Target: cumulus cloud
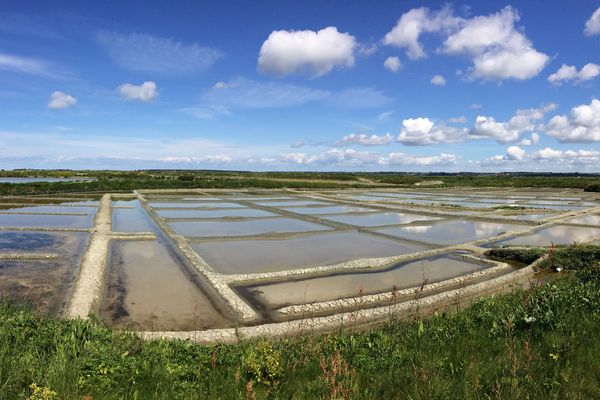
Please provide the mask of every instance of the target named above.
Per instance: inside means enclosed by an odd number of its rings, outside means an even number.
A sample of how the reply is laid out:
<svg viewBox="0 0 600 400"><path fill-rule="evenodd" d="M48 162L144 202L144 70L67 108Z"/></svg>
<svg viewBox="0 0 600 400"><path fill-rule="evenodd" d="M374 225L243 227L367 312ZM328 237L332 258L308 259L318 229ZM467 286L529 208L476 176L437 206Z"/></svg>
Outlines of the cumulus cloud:
<svg viewBox="0 0 600 400"><path fill-rule="evenodd" d="M530 138L526 138L521 140L518 144L518 145L523 146L529 146L538 144L540 140L540 136L539 134L534 132L535 133L532 133Z"/></svg>
<svg viewBox="0 0 600 400"><path fill-rule="evenodd" d="M588 36L596 35L600 33L600 7L599 7L586 22L585 25L584 34Z"/></svg>
<svg viewBox="0 0 600 400"><path fill-rule="evenodd" d="M539 123L543 120L545 113L552 111L556 108L556 104L550 103L539 108L519 109L509 121L503 122L499 122L493 117L480 115L476 117L475 124L469 133L474 137L487 137L492 138L501 143L517 142L525 132L531 132L537 129Z"/></svg>
<svg viewBox="0 0 600 400"><path fill-rule="evenodd" d="M346 145L357 144L365 146L384 145L388 144L393 141L393 137L389 132L382 136L379 136L375 134L369 135L362 133L358 134L350 134L343 137L339 144L340 145Z"/></svg>
<svg viewBox="0 0 600 400"><path fill-rule="evenodd" d="M511 146L507 149L506 153L508 158L512 160L516 160L520 161L524 159L526 152L526 151L517 146Z"/></svg>
<svg viewBox="0 0 600 400"><path fill-rule="evenodd" d="M220 82L218 86L206 91L202 96L202 103L213 107L257 109L290 107L313 103L318 103L341 108L368 108L379 107L389 103L391 99L382 92L372 88L350 88L335 92L297 85L274 81L262 82L241 78L237 78L227 82Z"/></svg>
<svg viewBox="0 0 600 400"><path fill-rule="evenodd" d="M111 58L120 66L127 69L167 75L178 74L187 74L205 70L214 64L223 54L218 50L195 43L187 44L173 40L140 33L126 34L121 34L113 32L102 31L97 34L97 41L108 53Z"/></svg>
<svg viewBox="0 0 600 400"><path fill-rule="evenodd" d="M347 33L338 32L337 27L328 27L315 32L310 30L298 31L273 31L261 47L258 60L258 68L262 72L280 76L305 72L316 77L327 74L336 67L352 67L354 63L354 54L357 44L354 37Z"/></svg>
<svg viewBox="0 0 600 400"><path fill-rule="evenodd" d="M401 67L402 66L401 62L399 58L394 56L387 57L383 64L385 68L393 72L397 72Z"/></svg>
<svg viewBox="0 0 600 400"><path fill-rule="evenodd" d="M600 161L600 152L593 150L561 150L548 147L534 152L527 152L517 146L512 146L507 149L506 154L502 155L497 155L483 160L482 165L503 166L507 166L512 165L518 168L523 168L549 170L559 170L570 167L583 166L597 166Z"/></svg>
<svg viewBox="0 0 600 400"><path fill-rule="evenodd" d="M476 16L463 22L461 29L449 36L444 43L443 51L448 54L463 54L472 58L473 66L470 71L470 76L474 78L493 79L501 80L510 78L520 80L530 79L539 74L549 60L547 55L536 50L530 40L515 25L520 18L516 10L508 6L498 12L485 16Z"/></svg>
<svg viewBox="0 0 600 400"><path fill-rule="evenodd" d="M452 9L446 6L439 11L433 12L426 8L415 8L403 14L393 29L384 36L384 44L405 48L410 59L417 59L425 57L426 53L419 39L422 33L435 32L443 33L446 38L441 50L446 54L464 55L470 58L473 64L467 73L470 79L486 79L499 80L510 79L523 80L532 78L539 74L549 60L547 55L536 50L531 42L516 25L520 18L516 10L509 6L496 13L466 19L454 16Z"/></svg>
<svg viewBox="0 0 600 400"><path fill-rule="evenodd" d="M421 43L419 42L419 38L422 33L433 32L437 32L457 26L461 20L453 15L452 11L449 7L445 7L435 13L426 8L418 8L412 9L402 15L392 30L386 34L383 40L384 44L406 49L406 53L409 58L414 59L424 58L426 54Z"/></svg>
<svg viewBox="0 0 600 400"><path fill-rule="evenodd" d="M550 136L554 137L561 142L600 142L600 100L596 99L592 99L591 103L577 106L572 108L570 117L563 115L554 116L546 125L545 129L545 133Z"/></svg>
<svg viewBox="0 0 600 400"><path fill-rule="evenodd" d="M444 86L446 83L445 78L441 75L436 75L431 78L430 83L434 85L440 86Z"/></svg>
<svg viewBox="0 0 600 400"><path fill-rule="evenodd" d="M401 143L407 145L431 145L436 144L458 142L464 140L467 135L468 129L449 126L442 123L437 124L428 118L418 117L420 118L411 118L403 120L400 132L396 140Z"/></svg>
<svg viewBox="0 0 600 400"><path fill-rule="evenodd" d="M596 64L592 63L585 64L578 72L577 67L564 64L554 73L548 77L548 81L555 85L559 85L565 82L572 81L578 82L582 82L590 80L600 75L600 66Z"/></svg>
<svg viewBox="0 0 600 400"><path fill-rule="evenodd" d="M157 86L155 82L150 81L146 81L140 85L136 85L128 83L123 84L118 87L117 90L121 97L128 100L134 100L144 102L153 102L158 96Z"/></svg>
<svg viewBox="0 0 600 400"><path fill-rule="evenodd" d="M69 108L73 106L78 102L76 98L61 91L54 91L51 95L47 107L51 109L65 109Z"/></svg>

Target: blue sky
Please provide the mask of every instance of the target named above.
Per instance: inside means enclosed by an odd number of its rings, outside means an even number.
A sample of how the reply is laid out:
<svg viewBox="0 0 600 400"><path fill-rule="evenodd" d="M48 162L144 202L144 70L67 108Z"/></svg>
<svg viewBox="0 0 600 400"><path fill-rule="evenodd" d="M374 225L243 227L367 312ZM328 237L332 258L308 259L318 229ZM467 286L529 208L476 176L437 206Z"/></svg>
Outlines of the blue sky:
<svg viewBox="0 0 600 400"><path fill-rule="evenodd" d="M516 170L600 172L600 101L596 99L600 72L600 3L592 1L456 2L262 1L195 2L191 1L148 2L6 1L0 9L0 168L202 168L268 170L465 171L507 171Z"/></svg>

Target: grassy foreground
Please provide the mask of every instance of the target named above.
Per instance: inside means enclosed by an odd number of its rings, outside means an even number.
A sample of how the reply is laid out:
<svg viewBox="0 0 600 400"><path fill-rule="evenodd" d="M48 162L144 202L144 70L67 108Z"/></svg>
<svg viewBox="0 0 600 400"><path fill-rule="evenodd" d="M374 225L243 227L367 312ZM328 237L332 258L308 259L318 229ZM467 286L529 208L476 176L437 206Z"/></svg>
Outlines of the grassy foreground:
<svg viewBox="0 0 600 400"><path fill-rule="evenodd" d="M453 315L437 315L429 320L409 322L393 321L384 326L360 333L341 332L325 336L303 337L272 341L255 341L232 345L199 346L184 342L160 341L145 342L132 335L114 331L93 322L55 320L39 316L25 309L0 304L0 398L5 399L248 399L263 398L338 399L369 398L444 399L509 398L580 399L600 398L600 273L596 267L589 265L582 270L543 286L483 300Z"/></svg>

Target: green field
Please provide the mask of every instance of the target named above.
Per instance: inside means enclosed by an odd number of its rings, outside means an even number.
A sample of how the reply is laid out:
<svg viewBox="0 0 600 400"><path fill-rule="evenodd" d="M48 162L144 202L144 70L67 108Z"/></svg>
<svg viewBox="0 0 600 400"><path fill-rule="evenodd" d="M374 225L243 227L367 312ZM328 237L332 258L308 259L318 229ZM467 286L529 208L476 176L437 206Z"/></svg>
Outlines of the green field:
<svg viewBox="0 0 600 400"><path fill-rule="evenodd" d="M589 174L532 174L528 173L498 174L472 174L468 173L454 174L433 173L429 174L399 173L352 173L330 172L261 172L162 170L116 171L27 170L0 171L0 177L91 177L97 180L85 182L44 182L24 184L0 183L0 195L31 195L76 192L106 192L131 191L135 189L175 189L198 188L215 189L263 188L267 189L288 188L304 189L315 188L362 188L393 187L406 188L413 187L417 183L427 185L428 181L443 182L435 187L445 188L460 187L500 187L573 188L591 191L600 191L600 176Z"/></svg>

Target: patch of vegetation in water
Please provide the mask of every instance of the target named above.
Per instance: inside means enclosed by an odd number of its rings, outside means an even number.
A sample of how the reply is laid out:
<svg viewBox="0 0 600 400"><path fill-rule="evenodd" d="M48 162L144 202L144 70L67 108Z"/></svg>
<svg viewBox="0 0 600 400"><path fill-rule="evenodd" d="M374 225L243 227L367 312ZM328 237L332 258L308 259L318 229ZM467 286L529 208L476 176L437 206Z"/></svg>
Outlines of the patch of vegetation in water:
<svg viewBox="0 0 600 400"><path fill-rule="evenodd" d="M598 398L600 388L600 340L600 271L585 267L586 274L581 276L570 274L549 284L481 300L466 309L450 315L440 314L427 320L403 321L392 318L386 325L355 333L350 330L320 336L300 336L289 339L244 341L238 344L195 345L187 342L162 340L144 341L132 334L111 330L94 321L70 321L45 318L27 310L0 303L0 365L1 397L9 399L27 398L33 395L35 388L46 388L61 399L137 399L276 398L376 399L401 397L426 399L535 398L579 399Z"/></svg>

